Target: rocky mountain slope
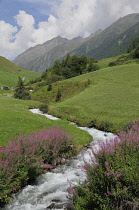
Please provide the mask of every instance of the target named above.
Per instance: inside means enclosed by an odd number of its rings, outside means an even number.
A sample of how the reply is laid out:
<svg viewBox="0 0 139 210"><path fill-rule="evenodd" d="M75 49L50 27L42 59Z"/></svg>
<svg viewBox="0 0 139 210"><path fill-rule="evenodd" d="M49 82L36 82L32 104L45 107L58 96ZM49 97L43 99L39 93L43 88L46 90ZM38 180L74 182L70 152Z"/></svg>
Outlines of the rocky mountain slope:
<svg viewBox="0 0 139 210"><path fill-rule="evenodd" d="M59 59L64 56L69 52L80 46L84 41L84 39L80 37L75 38L71 40L57 36L59 37L53 38L53 39L48 41L43 44L38 45L34 47L30 48L17 57L13 62L17 65L21 66L28 69L33 70L31 71L42 72L46 70L46 69L53 65L54 61Z"/></svg>
<svg viewBox="0 0 139 210"><path fill-rule="evenodd" d="M125 53L126 53L127 47L129 44L132 38L138 36L139 32L139 15L138 13L136 14L131 14L122 18L121 18L107 28L100 34L96 37L91 38L80 46L75 49L72 53L77 55L80 56L83 54L89 57L93 57L96 59L101 59L110 57Z"/></svg>
<svg viewBox="0 0 139 210"><path fill-rule="evenodd" d="M98 30L97 32L93 34L89 37L85 38L79 37L75 37L74 39L70 40L63 38L59 36L51 40L47 41L43 44L38 45L34 47L30 48L18 56L17 56L13 62L14 63L19 66L21 66L30 70L37 72L42 72L46 70L48 68L52 66L55 60L58 60L62 58L69 53L74 50L85 42L101 33L102 31L103 30Z"/></svg>
<svg viewBox="0 0 139 210"><path fill-rule="evenodd" d="M119 19L114 23L104 30L98 30L97 32L86 38L77 37L71 40L66 39L59 36L40 45L38 45L27 50L17 57L13 62L18 65L36 72L43 72L48 68L52 66L55 60L60 60L69 53L71 54L75 54L79 56L84 55L97 59L101 59L114 56L125 53L128 45L129 45L131 39L139 35L139 13L135 14L131 14Z"/></svg>

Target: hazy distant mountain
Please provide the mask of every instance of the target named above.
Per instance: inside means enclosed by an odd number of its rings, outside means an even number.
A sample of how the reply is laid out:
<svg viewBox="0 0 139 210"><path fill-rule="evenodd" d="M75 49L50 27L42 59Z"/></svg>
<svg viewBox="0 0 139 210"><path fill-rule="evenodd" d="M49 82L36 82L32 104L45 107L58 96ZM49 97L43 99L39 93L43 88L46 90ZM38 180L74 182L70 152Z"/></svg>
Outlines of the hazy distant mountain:
<svg viewBox="0 0 139 210"><path fill-rule="evenodd" d="M86 38L77 37L71 40L66 39L59 36L40 45L38 45L27 50L16 58L13 62L18 65L36 72L43 72L48 68L52 66L55 60L60 60L65 57L66 53L75 54L79 56L84 55L97 59L100 59L109 57L124 53L125 53L131 39L139 35L139 13L136 14L131 14L121 18L104 30L98 30L97 32Z"/></svg>
<svg viewBox="0 0 139 210"><path fill-rule="evenodd" d="M78 47L86 41L89 40L89 37L85 38L80 37L76 37L71 40L57 36L59 37L54 38L51 40L47 41L44 43L30 48L18 56L17 56L13 62L14 63L19 66L29 69L36 72L42 72L46 70L48 68L52 66L55 60L59 60L60 59ZM103 30L98 30L98 31L90 36L90 38L94 37L101 33L102 31Z"/></svg>
<svg viewBox="0 0 139 210"><path fill-rule="evenodd" d="M131 39L139 35L139 14L131 14L121 18L104 30L102 33L97 36L90 39L75 49L72 53L77 55L80 56L83 54L90 57L94 57L96 59L101 59L118 55L126 52L127 46L128 46Z"/></svg>
<svg viewBox="0 0 139 210"><path fill-rule="evenodd" d="M55 38L52 38L54 39L48 41L43 44L38 45L34 47L30 48L18 56L16 58L13 62L17 65L18 65L36 72L42 72L51 66L55 60L59 59L69 52L73 50L77 47L82 44L84 39L80 37L74 38L73 40L69 40L65 38L59 36Z"/></svg>

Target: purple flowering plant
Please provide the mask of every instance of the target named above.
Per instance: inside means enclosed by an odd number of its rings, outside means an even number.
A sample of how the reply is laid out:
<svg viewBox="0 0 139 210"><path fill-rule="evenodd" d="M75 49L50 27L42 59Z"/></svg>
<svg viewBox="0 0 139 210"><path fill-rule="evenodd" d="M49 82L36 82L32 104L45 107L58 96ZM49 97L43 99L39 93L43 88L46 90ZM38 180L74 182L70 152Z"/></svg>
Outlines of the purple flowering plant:
<svg viewBox="0 0 139 210"><path fill-rule="evenodd" d="M59 127L53 127L48 130L47 129L43 129L38 132L34 131L31 135L26 136L23 134L19 134L17 137L12 139L8 145L4 147L0 147L0 202L6 203L10 202L10 196L12 192L16 192L22 187L26 185L29 181L33 181L38 175L42 173L43 169L43 165L52 164L57 161L57 158L61 158L70 152L71 148L69 146L72 142L72 138L64 131Z"/></svg>
<svg viewBox="0 0 139 210"><path fill-rule="evenodd" d="M92 209L92 205L94 209L121 209L125 204L127 209L139 209L139 122L133 122L128 128L126 132L121 131L116 138L110 140L106 140L106 142L101 143L98 152L92 148L92 152L91 163L86 163L83 167L84 171L85 169L87 179L84 183L74 187L76 194L74 197L74 193L70 192L69 193L73 194L68 196L72 199L74 205L74 209Z"/></svg>

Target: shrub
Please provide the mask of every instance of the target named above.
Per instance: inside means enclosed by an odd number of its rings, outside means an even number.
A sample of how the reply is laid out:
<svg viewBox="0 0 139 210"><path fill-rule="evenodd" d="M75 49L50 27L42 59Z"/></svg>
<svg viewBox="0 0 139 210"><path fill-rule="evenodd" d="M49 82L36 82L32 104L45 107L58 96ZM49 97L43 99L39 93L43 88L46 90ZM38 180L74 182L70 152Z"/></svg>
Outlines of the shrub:
<svg viewBox="0 0 139 210"><path fill-rule="evenodd" d="M48 105L47 104L43 104L39 106L40 111L44 112L42 113L47 113L49 108L48 109Z"/></svg>
<svg viewBox="0 0 139 210"><path fill-rule="evenodd" d="M59 88L56 95L56 97L55 101L58 102L61 100L61 92Z"/></svg>
<svg viewBox="0 0 139 210"><path fill-rule="evenodd" d="M98 150L92 148L92 154L90 154L91 162L87 163L83 166L83 170L85 170L87 176L87 180L83 183L77 186L69 188L69 197L73 202L75 210L80 209L105 209L109 210L114 209L139 209L139 160L139 123L135 122L129 128L127 132L120 132L117 137L109 141L103 142L100 146Z"/></svg>
<svg viewBox="0 0 139 210"><path fill-rule="evenodd" d="M53 85L49 84L47 90L47 91L51 91L52 90L52 86Z"/></svg>
<svg viewBox="0 0 139 210"><path fill-rule="evenodd" d="M10 194L13 192L17 192L20 188L24 186L30 181L35 179L42 171L44 162L51 164L55 161L56 163L57 158L62 157L71 151L69 146L72 140L67 133L63 131L60 127L53 127L48 130L44 129L39 132L34 131L31 135L25 136L24 134L20 134L15 138L12 139L8 146L0 148L0 172L1 170L0 177L0 203L4 202L5 203L10 203Z"/></svg>
<svg viewBox="0 0 139 210"><path fill-rule="evenodd" d="M26 91L24 87L24 83L22 79L19 77L19 80L17 85L15 91L14 97L20 99L26 100L30 100L31 98L30 94Z"/></svg>
<svg viewBox="0 0 139 210"><path fill-rule="evenodd" d="M99 128L100 130L108 132L112 130L113 124L106 121L102 121L99 125Z"/></svg>
<svg viewBox="0 0 139 210"><path fill-rule="evenodd" d="M139 46L131 53L134 58L139 58Z"/></svg>
<svg viewBox="0 0 139 210"><path fill-rule="evenodd" d="M116 62L110 62L108 65L108 67L116 66Z"/></svg>

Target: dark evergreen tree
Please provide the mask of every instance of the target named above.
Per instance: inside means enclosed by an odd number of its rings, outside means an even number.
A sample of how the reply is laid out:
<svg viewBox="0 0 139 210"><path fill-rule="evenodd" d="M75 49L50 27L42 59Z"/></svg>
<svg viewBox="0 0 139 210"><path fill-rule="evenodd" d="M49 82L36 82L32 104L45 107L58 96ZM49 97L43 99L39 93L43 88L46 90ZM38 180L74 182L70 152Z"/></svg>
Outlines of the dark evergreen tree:
<svg viewBox="0 0 139 210"><path fill-rule="evenodd" d="M19 79L19 80L17 85L15 89L15 92L14 97L20 99L27 100L31 99L31 98L30 94L26 91L25 90L24 83L22 79L21 78L20 76Z"/></svg>
<svg viewBox="0 0 139 210"><path fill-rule="evenodd" d="M62 72L61 74L62 69L62 65L61 64L57 59L54 63L53 70L52 68L52 73L57 75L61 76Z"/></svg>
<svg viewBox="0 0 139 210"><path fill-rule="evenodd" d="M99 66L96 64L92 63L92 62L91 60L88 66L87 71L88 72L90 72L95 71L99 69Z"/></svg>
<svg viewBox="0 0 139 210"><path fill-rule="evenodd" d="M71 57L69 53L68 53L66 57L64 66L68 66L68 62L70 61Z"/></svg>
<svg viewBox="0 0 139 210"><path fill-rule="evenodd" d="M132 39L132 40L128 48L127 47L127 52L130 53L131 52L139 46L139 36L135 37L137 38Z"/></svg>
<svg viewBox="0 0 139 210"><path fill-rule="evenodd" d="M86 71L87 61L87 57L84 55L82 55L79 59L80 70L80 74L87 72Z"/></svg>
<svg viewBox="0 0 139 210"><path fill-rule="evenodd" d="M132 54L134 58L139 58L139 45Z"/></svg>
<svg viewBox="0 0 139 210"><path fill-rule="evenodd" d="M56 97L55 101L58 102L61 100L61 92L59 88L56 95Z"/></svg>
<svg viewBox="0 0 139 210"><path fill-rule="evenodd" d="M67 79L73 77L73 72L72 74L71 68L70 68L66 66L62 69L62 74L65 79Z"/></svg>
<svg viewBox="0 0 139 210"><path fill-rule="evenodd" d="M68 66L71 70L73 76L72 77L79 75L83 72L81 72L81 67L79 63L79 58L75 55L73 55L69 61L68 64Z"/></svg>
<svg viewBox="0 0 139 210"><path fill-rule="evenodd" d="M88 64L87 72L89 72L93 71L93 64L90 60L89 66Z"/></svg>

